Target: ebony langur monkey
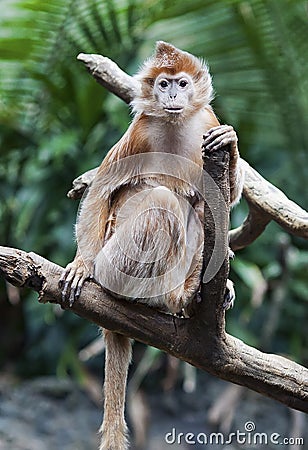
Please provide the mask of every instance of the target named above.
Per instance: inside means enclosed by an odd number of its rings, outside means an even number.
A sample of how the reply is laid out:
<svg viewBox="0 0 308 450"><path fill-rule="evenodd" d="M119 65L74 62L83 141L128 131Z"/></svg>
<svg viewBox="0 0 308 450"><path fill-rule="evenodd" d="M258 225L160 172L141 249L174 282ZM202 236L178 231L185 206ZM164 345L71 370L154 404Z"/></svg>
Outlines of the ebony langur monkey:
<svg viewBox="0 0 308 450"><path fill-rule="evenodd" d="M199 289L203 246L203 199L195 185L194 166L203 171L202 147L208 151L213 151L230 144L230 186L231 204L236 203L241 194L243 181L242 171L238 164L239 156L236 133L231 126L220 125L210 105L213 95L211 78L207 66L199 59L164 42L158 41L154 56L147 60L136 77L141 83L141 92L132 102L134 118L127 131L109 152L102 163L81 207L76 227L78 249L74 261L67 266L60 280L64 298L69 298L71 304L78 298L84 281L92 277L106 289L118 297L142 302L172 313L182 312ZM131 343L127 337L105 330L106 355L104 393L104 419L100 430L102 434L100 450L124 450L128 449L127 432L124 411L127 374L131 356ZM232 282L227 282L227 308L234 301Z"/></svg>

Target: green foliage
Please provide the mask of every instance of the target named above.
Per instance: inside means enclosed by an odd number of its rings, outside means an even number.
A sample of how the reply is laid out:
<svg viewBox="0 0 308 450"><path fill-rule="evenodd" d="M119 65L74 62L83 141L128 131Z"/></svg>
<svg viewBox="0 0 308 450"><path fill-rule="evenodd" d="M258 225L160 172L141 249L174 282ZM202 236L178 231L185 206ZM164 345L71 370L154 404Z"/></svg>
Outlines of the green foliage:
<svg viewBox="0 0 308 450"><path fill-rule="evenodd" d="M241 154L259 171L303 207L308 205L305 184L307 177L308 116L307 61L308 36L306 1L302 0L213 0L181 2L161 0L56 0L49 2L42 0L3 0L3 14L0 20L0 183L0 243L35 251L62 265L72 259L74 252L73 227L78 205L65 198L72 179L84 171L98 165L108 150L124 131L130 119L127 107L109 94L90 77L75 57L79 52L103 54L112 58L125 70L134 72L142 60L152 52L154 41L162 38L205 58L209 61L217 96L214 106L222 122L231 123L239 133ZM236 307L227 317L230 331L256 345L266 345L268 349L291 353L300 361L307 360L307 339L304 326L307 315L307 247L303 241L292 238L285 246L281 260L280 227L270 225L264 234L249 248L239 253L233 267L238 296ZM26 341L21 367L27 373L58 371L80 373L76 364L76 348L93 337L93 328L70 314L60 314L54 307L37 305L32 294L24 293L24 312ZM265 342L259 330L269 333L268 318L277 311L278 320L272 327L270 342ZM246 210L243 202L233 213L232 221L236 226L243 220ZM259 285L265 288L260 296ZM277 289L283 301L277 298Z"/></svg>

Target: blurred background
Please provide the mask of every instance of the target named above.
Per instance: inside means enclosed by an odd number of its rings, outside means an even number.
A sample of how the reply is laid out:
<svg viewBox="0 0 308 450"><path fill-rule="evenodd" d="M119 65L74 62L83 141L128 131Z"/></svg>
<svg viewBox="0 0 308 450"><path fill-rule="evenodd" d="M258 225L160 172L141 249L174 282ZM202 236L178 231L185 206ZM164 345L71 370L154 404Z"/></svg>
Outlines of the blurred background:
<svg viewBox="0 0 308 450"><path fill-rule="evenodd" d="M0 244L35 252L63 266L73 259L75 248L73 229L78 203L65 197L73 179L85 171L99 165L104 156L126 129L131 119L130 110L124 103L98 85L76 58L79 52L100 54L110 57L125 71L134 75L144 59L152 54L156 40L164 40L205 59L209 64L216 93L214 108L221 122L231 124L237 130L241 155L267 179L303 208L308 209L308 6L305 0L201 0L178 1L166 0L0 0ZM58 399L65 399L73 392L70 382L82 393L73 409L79 408L85 391L91 402L100 403L100 385L103 375L103 348L92 347L99 335L97 328L76 316L52 305L39 305L35 292L20 291L0 280L0 399L4 405L23 409L24 399L14 397L19 386L33 387L33 380L39 379L38 393L46 390ZM236 282L237 298L235 308L227 313L227 331L248 343L265 351L282 354L304 365L308 362L307 306L308 296L308 241L287 235L277 224L271 223L260 238L248 248L237 253L232 265L231 279ZM157 351L137 344L131 374L132 404L141 415L137 421L146 430L150 411L177 416L187 412L187 404L201 415L204 426L220 427L227 423L221 415L214 420L209 417L209 408L217 405L218 392L229 386L176 362ZM1 413L0 403L0 449L88 449L92 447L65 441L49 447L44 437L27 445L6 436L1 424L8 413ZM266 408L278 408L287 428L303 422L275 402L269 402ZM232 213L232 227L238 226L246 216L247 207L243 199ZM253 394L240 391L228 407L234 412L240 399ZM164 413L160 412L161 404L150 400L163 391ZM162 444L154 444L148 439L145 449L163 449ZM236 413L229 420L229 428L235 425ZM202 403L199 390L209 393ZM261 418L264 407L254 408ZM227 393L221 409L226 411ZM264 401L253 397L251 403ZM65 412L58 407L59 418ZM157 423L152 418L150 430ZM130 420L134 426L134 410Z"/></svg>

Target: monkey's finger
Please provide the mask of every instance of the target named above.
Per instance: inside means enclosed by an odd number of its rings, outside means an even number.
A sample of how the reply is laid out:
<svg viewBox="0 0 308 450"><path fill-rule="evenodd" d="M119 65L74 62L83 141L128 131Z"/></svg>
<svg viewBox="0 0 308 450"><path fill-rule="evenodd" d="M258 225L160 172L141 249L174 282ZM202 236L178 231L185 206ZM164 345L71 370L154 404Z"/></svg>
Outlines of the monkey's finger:
<svg viewBox="0 0 308 450"><path fill-rule="evenodd" d="M237 138L235 133L232 131L233 132L228 132L221 135L208 144L206 145L206 149L209 150L218 150L218 149L230 144L233 145L237 142Z"/></svg>
<svg viewBox="0 0 308 450"><path fill-rule="evenodd" d="M215 127L213 127L209 130L211 134L212 133L219 132L225 130L233 130L233 129L232 125L226 124L222 124L220 125L219 125Z"/></svg>
<svg viewBox="0 0 308 450"><path fill-rule="evenodd" d="M217 141L217 143L219 139L223 139L223 136L225 136L225 133L220 134L216 134L216 133L214 134L209 136L205 139L204 140L202 144L202 148L209 149L210 146L213 145L214 141Z"/></svg>
<svg viewBox="0 0 308 450"><path fill-rule="evenodd" d="M223 308L226 310L233 308L235 299L235 293L234 286L232 281L228 279L227 281L226 288L223 305Z"/></svg>
<svg viewBox="0 0 308 450"><path fill-rule="evenodd" d="M232 131L233 129L233 127L229 125L218 125L220 126L213 127L207 131L203 137L205 139L210 136L217 136L224 133L225 132Z"/></svg>
<svg viewBox="0 0 308 450"><path fill-rule="evenodd" d="M64 269L62 272L61 276L58 282L58 286L61 288L63 285L65 281L69 271L69 269Z"/></svg>
<svg viewBox="0 0 308 450"><path fill-rule="evenodd" d="M77 299L80 297L82 286L83 288L84 282L85 282L87 278L89 278L87 274L84 274L78 281L78 283L76 285L75 295L75 299Z"/></svg>
<svg viewBox="0 0 308 450"><path fill-rule="evenodd" d="M69 291L71 287L71 285L76 273L76 269L70 268L69 268L65 270L65 271L61 278L62 278L61 286L62 288L62 301L65 301L67 297Z"/></svg>
<svg viewBox="0 0 308 450"><path fill-rule="evenodd" d="M80 297L81 291L81 290L86 279L89 278L89 274L86 272L81 270L77 270L77 271L71 285L70 290L70 294L69 301L70 307L72 306L75 301L76 300Z"/></svg>
<svg viewBox="0 0 308 450"><path fill-rule="evenodd" d="M82 280L78 280L77 285L76 287L71 287L69 299L69 306L72 307L74 303L80 296L82 287L84 283L85 279L80 279Z"/></svg>
<svg viewBox="0 0 308 450"><path fill-rule="evenodd" d="M229 247L228 250L228 255L229 259L234 259L235 257L235 255L232 249Z"/></svg>
<svg viewBox="0 0 308 450"><path fill-rule="evenodd" d="M221 126L212 132L210 129L209 134L204 135L204 139L203 146L206 146L217 138L232 133L235 137L237 140L237 137L233 127L226 125L222 126Z"/></svg>
<svg viewBox="0 0 308 450"><path fill-rule="evenodd" d="M75 291L71 289L70 291L69 300L69 306L72 307L74 303L76 298L75 297Z"/></svg>
<svg viewBox="0 0 308 450"><path fill-rule="evenodd" d="M69 278L72 279L72 278L75 274L76 270L72 263L70 263L65 267L67 268L63 269L61 276L58 282L59 287L61 287L63 286L65 281ZM71 273L71 277L70 275Z"/></svg>
<svg viewBox="0 0 308 450"><path fill-rule="evenodd" d="M71 282L69 281L65 281L62 291L62 300L64 303L66 299L68 294L70 291L70 286Z"/></svg>
<svg viewBox="0 0 308 450"><path fill-rule="evenodd" d="M76 295L75 290L71 289L69 299L69 304L70 308L72 307L76 299Z"/></svg>

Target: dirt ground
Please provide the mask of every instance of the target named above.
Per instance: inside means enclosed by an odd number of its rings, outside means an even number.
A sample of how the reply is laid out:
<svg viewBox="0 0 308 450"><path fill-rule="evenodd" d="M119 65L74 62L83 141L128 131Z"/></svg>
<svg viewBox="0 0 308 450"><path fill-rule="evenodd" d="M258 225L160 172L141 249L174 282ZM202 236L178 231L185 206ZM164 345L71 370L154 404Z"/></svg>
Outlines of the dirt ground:
<svg viewBox="0 0 308 450"><path fill-rule="evenodd" d="M159 391L144 396L149 415L149 425L147 438L142 450L197 449L208 448L222 450L255 449L308 449L308 426L307 415L295 413L285 406L249 391L242 391L240 396L230 388L231 384L225 383L205 375L198 382L196 391L189 394L178 388L168 393ZM0 381L0 450L97 450L98 437L97 433L102 415L98 407L91 401L86 392L70 379L60 380L54 377L37 378L29 381L14 383L2 377ZM209 420L209 410L222 393L224 393L220 400L220 412L224 417L219 425L214 419L215 412L212 408L212 421ZM294 442L298 436L301 440L297 446ZM263 433L263 436L255 437L256 433ZM290 445L286 444L285 438L289 439ZM211 443L205 444L205 438ZM136 401L135 410L139 407ZM132 450L137 448L132 444ZM230 418L232 411L235 415ZM140 423L144 428L141 417Z"/></svg>

